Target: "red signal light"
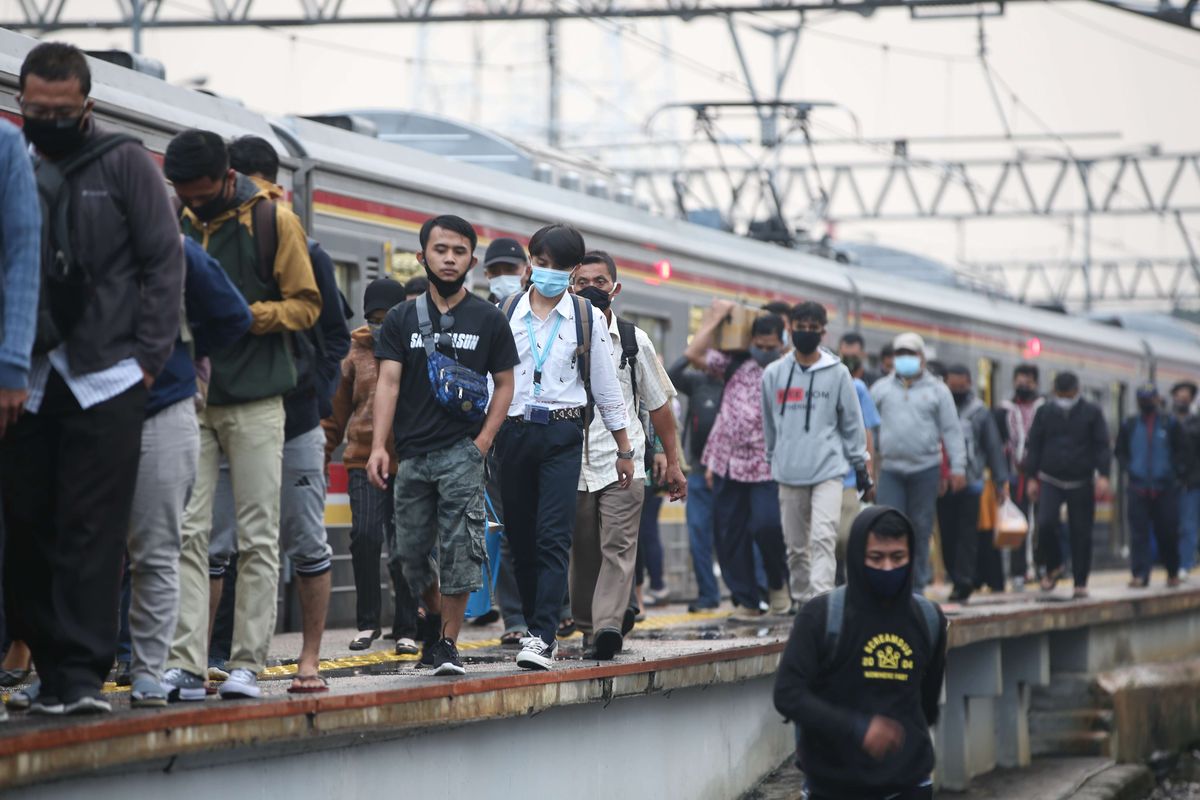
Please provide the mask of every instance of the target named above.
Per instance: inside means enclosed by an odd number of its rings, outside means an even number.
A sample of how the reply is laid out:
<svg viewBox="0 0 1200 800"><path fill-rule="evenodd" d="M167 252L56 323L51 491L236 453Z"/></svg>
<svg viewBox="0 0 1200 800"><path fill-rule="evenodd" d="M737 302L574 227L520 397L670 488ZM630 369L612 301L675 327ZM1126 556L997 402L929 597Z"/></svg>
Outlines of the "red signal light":
<svg viewBox="0 0 1200 800"><path fill-rule="evenodd" d="M655 271L659 279L664 280L668 280L671 278L672 270L672 266L669 260L664 259L659 261L655 264Z"/></svg>
<svg viewBox="0 0 1200 800"><path fill-rule="evenodd" d="M1025 343L1022 353L1023 357L1027 359L1037 358L1042 353L1042 341L1037 337L1030 337Z"/></svg>

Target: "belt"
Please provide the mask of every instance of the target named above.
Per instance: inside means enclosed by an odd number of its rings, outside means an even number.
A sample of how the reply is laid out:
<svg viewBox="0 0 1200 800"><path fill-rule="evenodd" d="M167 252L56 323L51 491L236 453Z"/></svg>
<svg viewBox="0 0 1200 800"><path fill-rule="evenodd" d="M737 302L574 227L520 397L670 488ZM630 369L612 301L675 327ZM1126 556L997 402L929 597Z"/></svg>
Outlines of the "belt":
<svg viewBox="0 0 1200 800"><path fill-rule="evenodd" d="M578 420L583 419L584 413L584 407L571 407L573 408L557 409L549 411L549 421ZM524 424L528 422L522 415L507 416L507 421Z"/></svg>

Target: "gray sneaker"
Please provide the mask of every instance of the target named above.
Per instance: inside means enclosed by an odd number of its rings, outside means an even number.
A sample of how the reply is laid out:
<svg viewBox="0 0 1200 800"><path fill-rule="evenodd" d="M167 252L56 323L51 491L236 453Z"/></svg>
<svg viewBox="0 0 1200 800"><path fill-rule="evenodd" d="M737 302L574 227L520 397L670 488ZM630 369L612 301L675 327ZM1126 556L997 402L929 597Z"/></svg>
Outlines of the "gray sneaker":
<svg viewBox="0 0 1200 800"><path fill-rule="evenodd" d="M258 685L256 673L248 669L239 668L231 670L230 677L220 686L219 693L222 699L256 699L261 697L262 692Z"/></svg>
<svg viewBox="0 0 1200 800"><path fill-rule="evenodd" d="M165 707L168 703L168 689L151 678L144 676L139 676L134 679L132 684L130 704L132 708L154 708Z"/></svg>
<svg viewBox="0 0 1200 800"><path fill-rule="evenodd" d="M112 705L101 697L93 696L83 696L74 701L61 706L60 714L69 715L87 715L112 713ZM31 714L35 709L31 708Z"/></svg>
<svg viewBox="0 0 1200 800"><path fill-rule="evenodd" d="M169 701L201 701L205 699L206 695L205 681L199 676L180 668L171 668L164 674L163 685Z"/></svg>

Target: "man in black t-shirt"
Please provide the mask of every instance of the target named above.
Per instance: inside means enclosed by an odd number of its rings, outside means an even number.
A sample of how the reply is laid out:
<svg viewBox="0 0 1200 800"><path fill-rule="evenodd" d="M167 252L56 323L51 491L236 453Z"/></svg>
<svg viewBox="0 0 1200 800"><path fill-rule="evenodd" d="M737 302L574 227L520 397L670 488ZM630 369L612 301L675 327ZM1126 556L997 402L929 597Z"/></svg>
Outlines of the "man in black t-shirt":
<svg viewBox="0 0 1200 800"><path fill-rule="evenodd" d="M464 219L446 215L428 220L421 229L419 259L430 281L429 292L392 309L384 321L375 352L380 361L374 408L375 420L393 419L397 467L394 486L396 539L404 576L414 592L422 594L430 613L421 661L440 675L464 675L456 644L470 593L483 585L481 567L485 550L484 459L510 405L514 388L513 368L519 361L510 327L502 312L464 289L465 274L475 265L476 232ZM462 397L439 399L430 380L426 341L420 330L420 304L425 304L436 352L481 375L491 374L496 388L486 418L473 420L463 414ZM376 487L386 489L390 459L386 447L389 426L376 424L367 476ZM438 562L430 555L436 545Z"/></svg>

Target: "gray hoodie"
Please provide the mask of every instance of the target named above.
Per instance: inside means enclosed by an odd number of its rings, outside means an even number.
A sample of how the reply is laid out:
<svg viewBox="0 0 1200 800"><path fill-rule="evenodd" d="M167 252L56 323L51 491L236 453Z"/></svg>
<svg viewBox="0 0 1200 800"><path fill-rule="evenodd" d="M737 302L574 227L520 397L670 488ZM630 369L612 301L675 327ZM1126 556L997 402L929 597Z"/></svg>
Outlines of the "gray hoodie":
<svg viewBox="0 0 1200 800"><path fill-rule="evenodd" d="M811 486L830 480L842 480L850 468L865 469L867 457L865 432L859 403L850 372L832 352L822 349L817 363L806 369L802 368L791 354L774 362L764 371L762 399L766 454L775 481L790 486Z"/></svg>
<svg viewBox="0 0 1200 800"><path fill-rule="evenodd" d="M903 474L909 474L941 466L941 443L945 445L952 474L966 474L966 456L965 441L952 395L946 385L924 369L910 385L894 374L877 381L870 390L882 420L877 447L882 469Z"/></svg>

